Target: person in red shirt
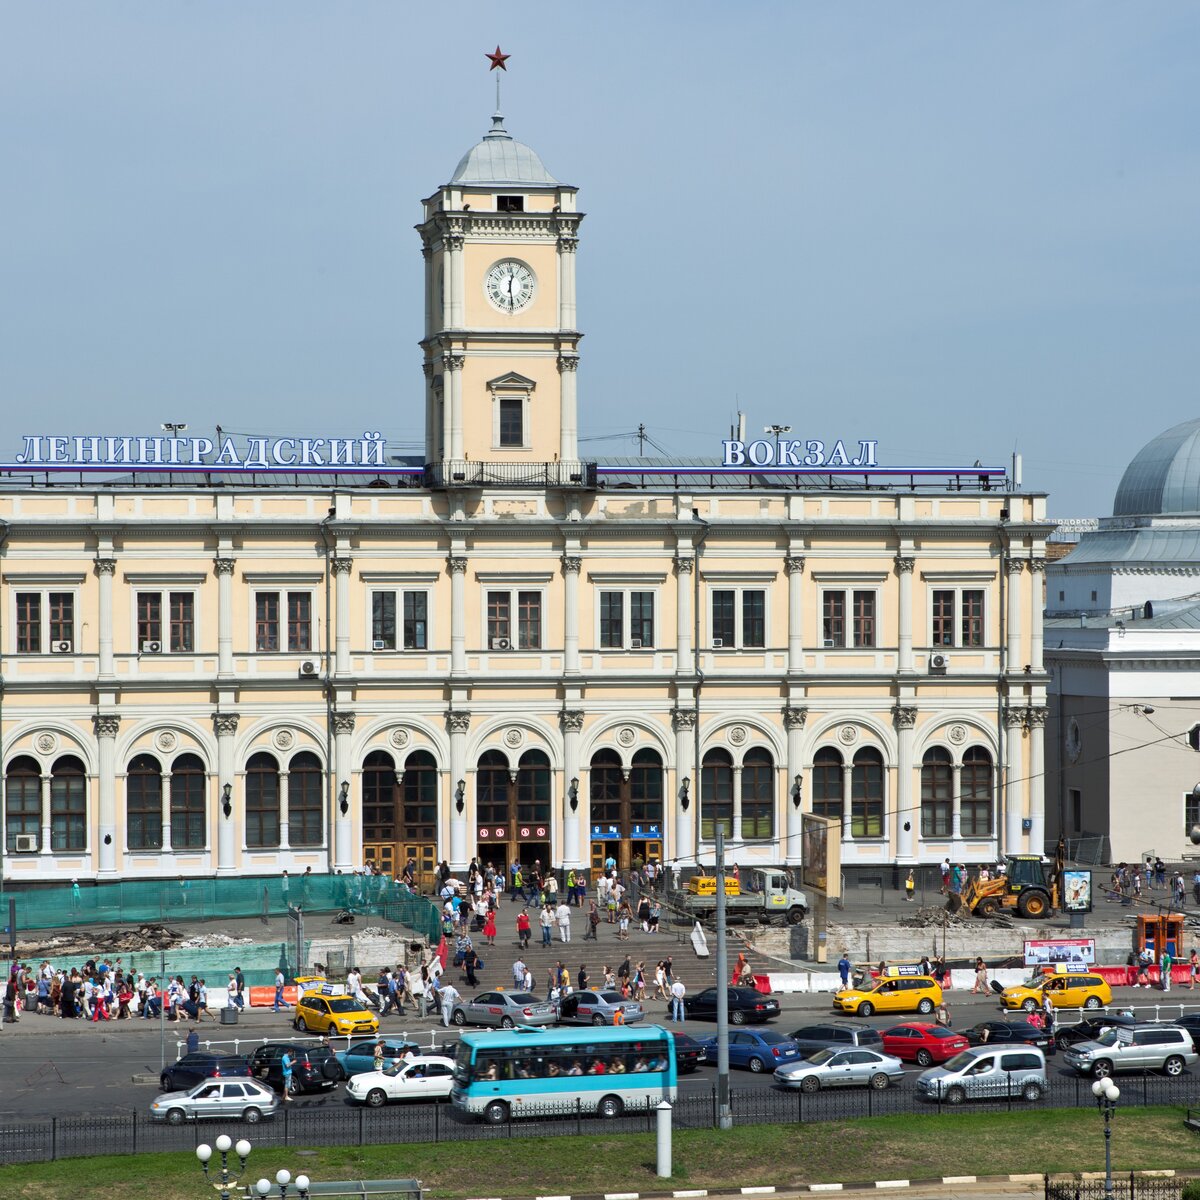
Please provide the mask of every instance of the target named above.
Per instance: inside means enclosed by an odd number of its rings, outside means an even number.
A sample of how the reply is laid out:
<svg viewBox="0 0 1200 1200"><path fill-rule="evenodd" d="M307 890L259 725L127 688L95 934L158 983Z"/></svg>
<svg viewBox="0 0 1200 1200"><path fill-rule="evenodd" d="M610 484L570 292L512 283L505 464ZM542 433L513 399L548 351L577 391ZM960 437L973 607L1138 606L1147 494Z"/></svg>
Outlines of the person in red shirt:
<svg viewBox="0 0 1200 1200"><path fill-rule="evenodd" d="M489 909L484 923L483 932L484 937L489 945L495 946L496 930L496 916L494 910Z"/></svg>
<svg viewBox="0 0 1200 1200"><path fill-rule="evenodd" d="M528 948L531 934L531 924L527 908L523 909L517 918L517 931L521 948ZM494 944L495 928L495 922L494 913L489 913L488 920L491 924L491 934ZM488 930L485 924L485 935Z"/></svg>

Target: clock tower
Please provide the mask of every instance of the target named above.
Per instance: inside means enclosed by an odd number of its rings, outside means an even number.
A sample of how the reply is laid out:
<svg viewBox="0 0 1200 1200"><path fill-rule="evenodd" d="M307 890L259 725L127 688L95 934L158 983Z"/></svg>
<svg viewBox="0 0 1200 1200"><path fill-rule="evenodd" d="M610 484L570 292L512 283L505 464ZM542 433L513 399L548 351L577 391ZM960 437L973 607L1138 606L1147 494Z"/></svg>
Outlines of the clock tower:
<svg viewBox="0 0 1200 1200"><path fill-rule="evenodd" d="M581 214L576 210L576 189L553 179L533 150L512 138L498 112L487 135L464 155L450 180L423 202L424 219L418 227L425 264L425 335L422 342L426 380L425 458L446 480L512 482L542 478L549 483L578 479L576 372L580 336L576 328L575 254Z"/></svg>

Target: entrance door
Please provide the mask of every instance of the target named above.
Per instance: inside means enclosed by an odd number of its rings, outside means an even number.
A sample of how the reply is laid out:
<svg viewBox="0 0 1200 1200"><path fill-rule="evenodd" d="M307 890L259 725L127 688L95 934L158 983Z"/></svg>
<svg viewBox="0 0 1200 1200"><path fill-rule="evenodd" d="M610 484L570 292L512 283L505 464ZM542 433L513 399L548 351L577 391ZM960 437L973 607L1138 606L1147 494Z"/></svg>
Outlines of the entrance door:
<svg viewBox="0 0 1200 1200"><path fill-rule="evenodd" d="M629 841L630 866L640 857L643 867L648 862L653 861L660 865L662 864L662 839L635 839Z"/></svg>
<svg viewBox="0 0 1200 1200"><path fill-rule="evenodd" d="M399 873L403 864L397 864L397 847L395 843L387 842L364 843L363 852L365 861L373 864L386 876L391 877Z"/></svg>
<svg viewBox="0 0 1200 1200"><path fill-rule="evenodd" d="M402 848L402 862L400 866L401 871L411 857L415 862L414 873L417 890L423 893L433 892L436 878L437 856L437 848L435 843L425 842L406 842Z"/></svg>

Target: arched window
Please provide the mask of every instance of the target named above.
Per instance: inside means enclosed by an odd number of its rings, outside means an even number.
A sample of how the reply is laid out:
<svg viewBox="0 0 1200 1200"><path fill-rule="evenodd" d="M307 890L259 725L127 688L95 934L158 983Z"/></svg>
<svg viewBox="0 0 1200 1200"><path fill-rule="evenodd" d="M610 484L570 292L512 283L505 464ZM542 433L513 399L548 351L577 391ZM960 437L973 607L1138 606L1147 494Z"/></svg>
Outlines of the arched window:
<svg viewBox="0 0 1200 1200"><path fill-rule="evenodd" d="M703 759L701 781L701 839L713 841L717 828L721 829L727 838L733 835L733 781L732 760L728 752L718 749L707 751Z"/></svg>
<svg viewBox="0 0 1200 1200"><path fill-rule="evenodd" d="M881 753L873 747L866 747L856 753L853 761L851 791L851 836L871 838L883 836L884 799L883 794L883 761Z"/></svg>
<svg viewBox="0 0 1200 1200"><path fill-rule="evenodd" d="M962 837L990 837L992 833L992 811L993 772L991 755L985 747L971 746L964 754L961 781L960 821Z"/></svg>
<svg viewBox="0 0 1200 1200"><path fill-rule="evenodd" d="M764 748L755 748L748 751L744 757L741 783L742 797L742 836L744 840L760 840L773 838L775 805L774 798L774 765L772 755Z"/></svg>
<svg viewBox="0 0 1200 1200"><path fill-rule="evenodd" d="M637 750L633 757L629 788L630 792L630 805L629 816L631 823L645 827L653 825L661 828L663 816L663 768L661 758L655 750L646 748ZM637 836L631 828L630 835Z"/></svg>
<svg viewBox="0 0 1200 1200"><path fill-rule="evenodd" d="M7 768L5 793L6 811L6 846L10 853L16 850L18 836L33 838L32 847L41 851L41 788L40 767L36 760L23 756L13 760Z"/></svg>
<svg viewBox="0 0 1200 1200"><path fill-rule="evenodd" d="M173 850L203 850L207 844L206 807L207 778L203 761L197 755L186 753L176 758L172 765L170 784L171 822L171 845Z"/></svg>
<svg viewBox="0 0 1200 1200"><path fill-rule="evenodd" d="M251 757L247 764L245 782L245 828L246 846L253 848L277 848L280 844L280 782L278 765L272 754L258 753Z"/></svg>
<svg viewBox="0 0 1200 1200"><path fill-rule="evenodd" d="M393 842L397 840L397 826L395 764L391 755L383 751L374 751L365 758L362 772L363 838L365 843L380 842Z"/></svg>
<svg viewBox="0 0 1200 1200"><path fill-rule="evenodd" d="M403 789L403 835L406 840L425 843L436 842L437 807L438 801L438 774L436 761L430 752L421 750L412 752L405 761Z"/></svg>
<svg viewBox="0 0 1200 1200"><path fill-rule="evenodd" d="M87 849L87 801L86 772L83 762L74 756L66 756L56 761L51 772L51 849L55 851L81 851Z"/></svg>
<svg viewBox="0 0 1200 1200"><path fill-rule="evenodd" d="M619 832L621 827L622 811L622 773L620 756L612 749L601 749L592 756L590 767L591 824L601 827L601 833L607 833L610 826Z"/></svg>
<svg viewBox="0 0 1200 1200"><path fill-rule="evenodd" d="M531 748L522 755L519 762L517 787L518 821L522 823L537 823L544 824L550 822L551 802L551 776L549 759L543 751Z"/></svg>
<svg viewBox="0 0 1200 1200"><path fill-rule="evenodd" d="M126 798L127 844L130 850L157 850L162 848L162 776L159 761L150 754L142 754L135 757L128 765L126 777Z"/></svg>
<svg viewBox="0 0 1200 1200"><path fill-rule="evenodd" d="M289 846L317 846L321 844L323 828L322 811L323 772L320 761L315 754L305 751L295 755L289 763L288 784Z"/></svg>
<svg viewBox="0 0 1200 1200"><path fill-rule="evenodd" d="M951 836L953 772L951 754L943 747L932 747L923 755L921 773L921 834L923 838L946 838Z"/></svg>
<svg viewBox="0 0 1200 1200"><path fill-rule="evenodd" d="M505 756L497 750L488 750L478 760L476 776L477 819L480 825L505 825L509 819L509 768Z"/></svg>
<svg viewBox="0 0 1200 1200"><path fill-rule="evenodd" d="M841 753L835 748L826 746L819 749L814 756L812 772L813 790L813 814L842 821L844 804L843 779L844 763Z"/></svg>

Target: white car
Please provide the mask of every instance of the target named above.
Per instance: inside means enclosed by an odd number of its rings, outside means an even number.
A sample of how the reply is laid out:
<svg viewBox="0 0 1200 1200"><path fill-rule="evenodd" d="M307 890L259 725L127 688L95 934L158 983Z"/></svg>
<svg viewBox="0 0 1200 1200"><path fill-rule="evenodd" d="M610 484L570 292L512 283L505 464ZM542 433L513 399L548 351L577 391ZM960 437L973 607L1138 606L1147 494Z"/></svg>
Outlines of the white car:
<svg viewBox="0 0 1200 1200"><path fill-rule="evenodd" d="M350 1099L374 1107L379 1107L390 1101L405 1100L436 1100L448 1098L453 1085L454 1062L450 1058L439 1056L411 1056L396 1062L380 1071L365 1072L351 1077L346 1086Z"/></svg>
<svg viewBox="0 0 1200 1200"><path fill-rule="evenodd" d="M191 1119L238 1119L252 1124L275 1115L280 1103L274 1092L252 1079L241 1076L209 1079L189 1090L165 1093L157 1096L150 1106L150 1115L153 1120L163 1120L171 1124L180 1124Z"/></svg>

